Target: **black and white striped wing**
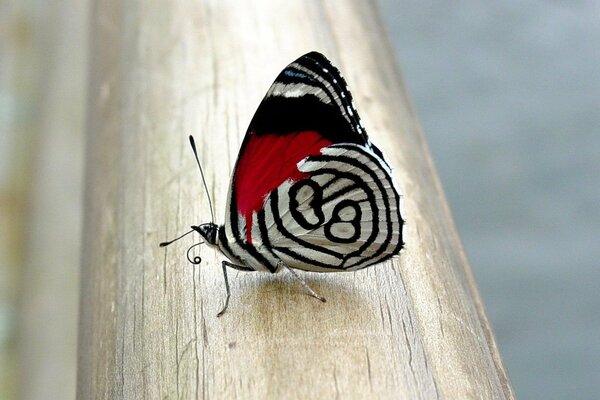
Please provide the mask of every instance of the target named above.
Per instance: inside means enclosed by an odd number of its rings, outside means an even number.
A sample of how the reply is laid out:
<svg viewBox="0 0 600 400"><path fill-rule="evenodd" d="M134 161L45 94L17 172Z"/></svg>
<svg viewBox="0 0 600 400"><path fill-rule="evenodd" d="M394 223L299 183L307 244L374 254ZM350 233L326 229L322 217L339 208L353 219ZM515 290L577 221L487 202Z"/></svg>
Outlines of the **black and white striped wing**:
<svg viewBox="0 0 600 400"><path fill-rule="evenodd" d="M321 155L308 157L299 164L298 168L311 176L297 182L286 182L272 192L265 202L264 211L260 215L253 236L260 237L273 254L289 266L294 268L321 272L351 270L358 270L383 261L399 253L403 245L402 236L403 221L399 209L400 197L394 186L389 165L367 147L353 144L339 144L323 148Z"/></svg>

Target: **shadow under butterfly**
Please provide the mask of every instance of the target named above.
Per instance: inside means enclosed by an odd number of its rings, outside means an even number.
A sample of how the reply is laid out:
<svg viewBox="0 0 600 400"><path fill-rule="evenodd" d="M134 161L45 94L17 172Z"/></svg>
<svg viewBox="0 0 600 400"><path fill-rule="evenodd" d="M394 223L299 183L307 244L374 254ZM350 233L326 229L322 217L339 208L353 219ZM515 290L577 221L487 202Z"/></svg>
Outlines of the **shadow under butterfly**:
<svg viewBox="0 0 600 400"><path fill-rule="evenodd" d="M159 246L164 247L192 232L198 232L204 240L188 248L188 260L194 264L200 264L200 257L190 258L190 250L204 243L220 250L229 260L222 261L226 292L225 304L217 317L226 311L230 297L227 267L242 271L267 271L274 273L287 268L312 296L324 302L324 298L315 293L293 269L320 272L355 271L384 261L399 253L403 246L403 221L400 210L401 197L393 184L390 168L379 149L370 141L358 115L345 81L326 57L315 51L302 56L287 66L274 81L251 121L240 150L230 184L224 225L215 225L212 205L192 135L190 141L210 204L212 222L190 227L190 231Z"/></svg>

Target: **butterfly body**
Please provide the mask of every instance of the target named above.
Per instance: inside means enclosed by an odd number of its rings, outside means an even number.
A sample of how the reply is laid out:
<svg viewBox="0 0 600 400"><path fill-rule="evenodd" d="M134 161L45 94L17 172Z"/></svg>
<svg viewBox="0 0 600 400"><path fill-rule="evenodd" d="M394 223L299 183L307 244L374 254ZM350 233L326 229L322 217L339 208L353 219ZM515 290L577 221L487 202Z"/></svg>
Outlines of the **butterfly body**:
<svg viewBox="0 0 600 400"><path fill-rule="evenodd" d="M278 272L282 267L319 272L355 271L386 260L399 253L403 246L402 230L404 222L400 213L400 197L391 176L391 170L382 153L369 139L356 110L350 93L338 70L321 54L312 51L292 62L279 74L256 111L243 141L230 183L224 225L210 223L191 228L201 234L206 243L218 248L231 262L223 261L223 272L228 267L244 270Z"/></svg>

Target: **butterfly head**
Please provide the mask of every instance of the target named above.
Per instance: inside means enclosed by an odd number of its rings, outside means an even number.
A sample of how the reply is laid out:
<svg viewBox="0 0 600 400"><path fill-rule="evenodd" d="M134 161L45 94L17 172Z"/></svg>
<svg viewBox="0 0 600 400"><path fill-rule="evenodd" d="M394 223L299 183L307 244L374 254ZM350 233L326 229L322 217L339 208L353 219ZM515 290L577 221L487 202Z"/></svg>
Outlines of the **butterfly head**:
<svg viewBox="0 0 600 400"><path fill-rule="evenodd" d="M211 222L212 223L205 223L198 226L192 226L191 228L202 236L206 243L212 246L218 246L218 234L219 226Z"/></svg>
<svg viewBox="0 0 600 400"><path fill-rule="evenodd" d="M219 226L213 223L206 223L198 226L191 226L191 230L176 238L170 241L160 243L160 247L165 247L189 234L193 232L197 232L201 235L203 239L189 248L187 252L187 257L190 262L194 264L198 264L201 262L201 258L198 256L191 257L191 253L193 249L205 243L211 246L218 246L218 236Z"/></svg>

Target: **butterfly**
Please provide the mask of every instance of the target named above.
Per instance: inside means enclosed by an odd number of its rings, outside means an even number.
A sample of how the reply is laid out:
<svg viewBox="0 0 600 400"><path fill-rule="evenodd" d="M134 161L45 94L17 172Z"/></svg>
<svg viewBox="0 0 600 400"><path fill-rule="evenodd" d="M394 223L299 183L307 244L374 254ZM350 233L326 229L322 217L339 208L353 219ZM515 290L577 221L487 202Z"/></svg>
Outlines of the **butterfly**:
<svg viewBox="0 0 600 400"><path fill-rule="evenodd" d="M219 226L213 222L192 226L190 231L174 240L160 244L165 246L194 231L200 233L203 241L188 249L188 259L197 265L201 258L190 259L189 252L195 246L204 243L216 248L228 259L222 261L227 296L220 317L227 308L230 297L227 269L276 272L286 268L317 300L326 301L306 284L294 270L321 272L355 271L389 259L403 248L403 221L400 210L400 196L392 179L392 172L381 151L369 140L344 79L327 58L318 52L310 52L300 57L283 69L270 87L252 119L242 144L230 183L224 224ZM190 141L214 215L193 137Z"/></svg>

